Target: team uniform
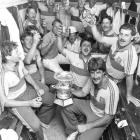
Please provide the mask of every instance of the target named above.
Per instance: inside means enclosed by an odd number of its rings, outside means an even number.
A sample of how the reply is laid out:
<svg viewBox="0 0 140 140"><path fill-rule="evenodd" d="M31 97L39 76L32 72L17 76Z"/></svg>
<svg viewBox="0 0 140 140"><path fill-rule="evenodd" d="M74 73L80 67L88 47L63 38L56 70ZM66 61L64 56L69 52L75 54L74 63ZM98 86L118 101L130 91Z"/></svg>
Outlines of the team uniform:
<svg viewBox="0 0 140 140"><path fill-rule="evenodd" d="M83 88L82 91L86 93L90 93L91 98L89 99L91 100L84 100L74 99L74 104L63 109L62 114L63 119L66 127L66 133L69 134L70 134L78 129L76 128L79 123L76 116L78 113L79 115L84 114L86 117L86 122L88 123L96 121L105 116L105 114L112 115L110 116L115 115L119 98L119 91L118 87L115 82L110 79L106 77L106 82L105 80L104 85L101 85L97 91L91 80L90 78ZM100 126L102 127L98 127L90 129L82 133L78 136L77 140L94 140L99 140L103 132L107 126Z"/></svg>
<svg viewBox="0 0 140 140"><path fill-rule="evenodd" d="M138 57L134 46L131 44L126 47L122 49L119 46L118 42L118 38L116 37L117 38L113 38L113 43L111 47L110 52L107 58L106 64L106 68L108 75L112 77L113 78L115 79L113 80L119 81L123 79L126 75L133 75L135 71L137 65Z"/></svg>
<svg viewBox="0 0 140 140"><path fill-rule="evenodd" d="M12 111L21 121L29 130L40 133L41 129L42 128L38 128L40 123L40 120L45 123L48 124L52 118L54 114L55 109L53 104L54 98L53 94L49 93L48 89L45 85L41 84L38 80L38 82L36 82L40 88L44 90L44 95L42 95L42 105L39 109L38 114L36 115L33 110L32 107L28 106L29 107L25 106L13 107L11 109ZM28 73L29 72L23 73L24 65L22 61L21 61L14 71L6 70L4 70L4 85L5 93L8 99L13 99L19 101L26 101L31 100L37 97L38 97L35 89L25 81L25 77Z"/></svg>
<svg viewBox="0 0 140 140"><path fill-rule="evenodd" d="M69 51L68 49L63 49L63 52L68 60L69 60L70 64L70 71L72 72L73 78L73 84L77 86L78 87L83 87L87 81L89 77L89 73L87 68L88 64L88 61L86 62L82 59L81 54L72 52L73 51Z"/></svg>

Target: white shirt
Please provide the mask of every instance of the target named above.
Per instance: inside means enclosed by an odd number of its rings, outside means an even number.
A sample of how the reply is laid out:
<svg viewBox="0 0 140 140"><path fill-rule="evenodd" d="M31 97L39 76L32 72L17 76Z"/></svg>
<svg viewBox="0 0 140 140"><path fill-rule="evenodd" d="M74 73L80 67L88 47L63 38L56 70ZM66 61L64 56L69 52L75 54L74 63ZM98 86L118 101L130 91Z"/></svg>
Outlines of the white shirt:
<svg viewBox="0 0 140 140"><path fill-rule="evenodd" d="M118 39L119 38L115 37L113 39L112 37L112 42L113 42L112 46L110 50L110 52L107 58L106 65L106 69L108 74L112 77L119 80L123 79L126 75L133 75L135 71L137 65L138 59L138 57L134 46L131 44L128 46L122 49L118 49L118 45L117 44Z"/></svg>
<svg viewBox="0 0 140 140"><path fill-rule="evenodd" d="M68 40L65 44L64 47L73 52L78 53L80 52L80 45L81 39L76 39L74 43L72 45Z"/></svg>
<svg viewBox="0 0 140 140"><path fill-rule="evenodd" d="M106 84L105 82L104 85L101 86L97 92L95 92L93 83L91 79L88 80L88 81L83 88L82 91L86 93L90 93L91 97L90 106L92 110L97 116L102 117L106 114L110 115L114 115L116 112L119 99L119 89L115 82L107 78Z"/></svg>

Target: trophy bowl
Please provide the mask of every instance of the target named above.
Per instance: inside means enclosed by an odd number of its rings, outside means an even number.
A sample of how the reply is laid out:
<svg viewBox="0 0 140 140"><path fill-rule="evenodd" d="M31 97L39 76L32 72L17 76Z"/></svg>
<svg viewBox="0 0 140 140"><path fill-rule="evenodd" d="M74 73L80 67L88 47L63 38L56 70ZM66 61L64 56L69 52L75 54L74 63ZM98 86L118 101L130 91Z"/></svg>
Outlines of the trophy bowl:
<svg viewBox="0 0 140 140"><path fill-rule="evenodd" d="M58 84L54 85L53 87L57 89L57 98L64 100L70 98L71 96L71 87L73 78L71 73L69 72L65 72L67 71L60 73L56 73L54 76L54 78L58 80Z"/></svg>

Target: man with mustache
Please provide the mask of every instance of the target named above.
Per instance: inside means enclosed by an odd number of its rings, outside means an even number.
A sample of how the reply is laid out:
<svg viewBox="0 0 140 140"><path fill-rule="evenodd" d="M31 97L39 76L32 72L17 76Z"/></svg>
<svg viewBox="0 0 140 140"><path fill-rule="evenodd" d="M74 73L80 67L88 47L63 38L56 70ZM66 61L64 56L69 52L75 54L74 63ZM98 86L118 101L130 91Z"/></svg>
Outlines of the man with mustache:
<svg viewBox="0 0 140 140"><path fill-rule="evenodd" d="M106 63L106 69L109 76L110 77L111 77L117 82L121 81L124 78L126 78L126 91L127 91L126 95L127 101L128 103L132 102L136 107L140 106L140 101L132 95L133 81L133 75L135 71L137 64L138 59L136 51L133 45L133 40L136 33L135 28L134 29L133 25L127 24L123 24L120 28L118 37L106 37L101 35L98 31L95 24L94 24L90 27L92 28L92 32L96 40L99 42L107 44L111 46L109 55L108 55Z"/></svg>
<svg viewBox="0 0 140 140"><path fill-rule="evenodd" d="M111 121L116 112L118 102L119 98L119 89L115 82L109 78L105 75L105 62L100 58L91 58L88 63L88 69L91 78L87 81L81 90L72 90L72 94L77 96L79 97L83 97L89 95L90 95L90 100L87 100L73 99L74 103L71 105L64 108L63 109L61 113L66 127L66 133L70 136L66 139L69 140L99 140L102 135L103 131L104 131ZM83 113L86 117L86 123L82 124L79 123L77 118L76 115L82 115Z"/></svg>

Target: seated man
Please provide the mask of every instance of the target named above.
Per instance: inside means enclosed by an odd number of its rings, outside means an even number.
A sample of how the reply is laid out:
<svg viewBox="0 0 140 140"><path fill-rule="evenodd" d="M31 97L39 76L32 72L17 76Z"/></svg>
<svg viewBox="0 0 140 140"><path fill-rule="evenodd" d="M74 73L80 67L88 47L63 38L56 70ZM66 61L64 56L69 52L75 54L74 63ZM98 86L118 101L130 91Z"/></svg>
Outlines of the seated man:
<svg viewBox="0 0 140 140"><path fill-rule="evenodd" d="M116 112L117 107L119 98L119 91L118 87L115 82L110 79L106 76L105 75L105 65L104 61L100 58L91 58L89 61L88 65L88 69L90 73L91 78L89 79L82 89L83 90L73 90L72 93L73 94L80 97L83 96L90 94L90 100L87 100L73 99L74 103L72 105L68 106L62 110L62 115L66 128L66 132L69 136L67 140L72 140L73 136L77 135L78 134L75 140L99 140L107 126L108 126ZM79 124L76 115L80 115L82 114L86 115L86 119L87 119L85 124Z"/></svg>
<svg viewBox="0 0 140 140"><path fill-rule="evenodd" d="M27 26L32 25L36 26L41 34L43 34L44 31L43 30L40 23L40 20L36 20L37 12L37 11L34 7L30 6L26 9L26 11L25 20L23 24L24 28L24 30Z"/></svg>
<svg viewBox="0 0 140 140"><path fill-rule="evenodd" d="M62 38L60 36L58 39L58 48L61 53L69 60L70 66L70 71L72 72L73 78L73 85L76 89L78 88L82 88L85 84L89 78L89 74L87 65L88 63L88 61L91 56L91 48L92 50L91 46L92 46L91 38L86 38L81 40L80 47L81 47L80 49L80 53L76 53L68 50L68 49L63 48L62 42Z"/></svg>
<svg viewBox="0 0 140 140"><path fill-rule="evenodd" d="M39 32L38 34L36 30L33 30L29 31L29 27L28 25L28 32L26 32L22 35L21 39L22 39L23 48L25 53L25 58L24 60L25 66L29 73L35 81L38 80L42 82L44 84L56 84L57 82L58 81L53 78L54 74L53 72L45 70L44 69L41 59L40 53L38 49L38 45L40 41L40 37ZM31 27L30 29L33 29L32 26L29 26Z"/></svg>
<svg viewBox="0 0 140 140"><path fill-rule="evenodd" d="M59 54L58 51L58 43L57 39L58 37L62 32L63 31L58 29L61 27L62 27L62 22L59 20L57 19L53 21L52 26L52 31L51 31L48 33L43 37L43 41L40 46L39 49L41 50L41 54L43 57L43 64L45 68L47 68L52 71L56 73L64 72L63 71L63 70L60 66L59 64L62 63L60 64L64 63L64 64L68 63L68 62L65 57Z"/></svg>
<svg viewBox="0 0 140 140"><path fill-rule="evenodd" d="M80 52L80 45L81 39L78 35L78 33L75 27L74 26L70 26L69 29L69 33L68 40L65 42L64 47L73 52L78 53Z"/></svg>
<svg viewBox="0 0 140 140"><path fill-rule="evenodd" d="M2 57L3 69L2 77L3 85L5 93L3 96L3 103L5 107L10 107L9 109L19 118L24 125L32 131L36 133L38 140L45 140L44 133L43 135L42 125L50 123L51 120L54 115L55 107L53 103L54 99L54 98L53 94L49 93L48 89L45 85L40 82L35 82L31 77L28 72L24 67L24 66L23 62L22 62L17 49L17 44L14 42L7 41L2 43L1 50ZM32 107L36 110L35 108L39 108L37 110L37 116L35 113L32 108ZM3 93L2 91L1 94Z"/></svg>

